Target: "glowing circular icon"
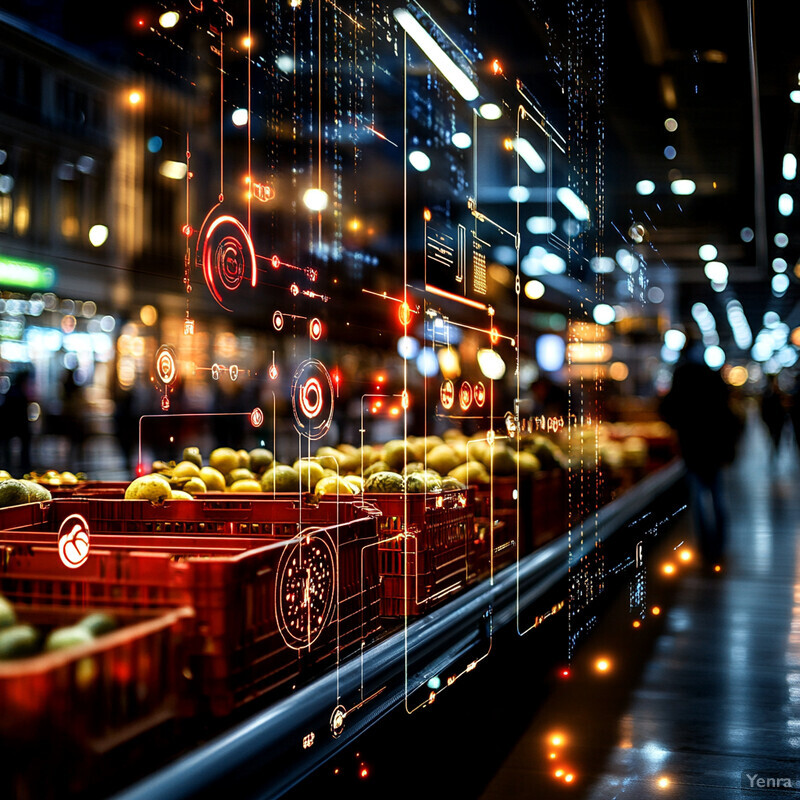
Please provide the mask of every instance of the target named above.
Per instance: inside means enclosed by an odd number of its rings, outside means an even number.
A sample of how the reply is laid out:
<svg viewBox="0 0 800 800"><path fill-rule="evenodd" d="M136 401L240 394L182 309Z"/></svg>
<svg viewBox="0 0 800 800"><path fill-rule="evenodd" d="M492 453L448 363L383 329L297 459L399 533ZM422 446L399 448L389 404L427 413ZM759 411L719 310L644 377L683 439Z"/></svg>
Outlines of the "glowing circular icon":
<svg viewBox="0 0 800 800"><path fill-rule="evenodd" d="M255 407L251 412L250 416L250 420L252 427L257 428L263 424L264 420L264 416L263 412L259 407Z"/></svg>
<svg viewBox="0 0 800 800"><path fill-rule="evenodd" d="M309 326L309 334L312 340L317 341L322 337L323 327L321 322L317 317L310 319Z"/></svg>
<svg viewBox="0 0 800 800"><path fill-rule="evenodd" d="M284 326L284 318L282 313L278 310L276 310L273 315L272 319L273 325L276 331L282 330Z"/></svg>
<svg viewBox="0 0 800 800"><path fill-rule="evenodd" d="M271 364L268 370L268 374L270 379L275 380L278 376L279 373L278 368L275 364Z"/></svg>
<svg viewBox="0 0 800 800"><path fill-rule="evenodd" d="M321 634L329 620L334 602L336 590L336 577L334 549L327 534L321 530L304 531L294 542L285 548L278 566L276 585L276 604L279 631L286 645L294 650L311 646Z"/></svg>
<svg viewBox="0 0 800 800"><path fill-rule="evenodd" d="M440 401L445 409L449 410L453 407L455 396L455 392L453 382L450 380L446 380L441 384L440 391Z"/></svg>
<svg viewBox="0 0 800 800"><path fill-rule="evenodd" d="M334 738L337 738L343 732L345 719L347 714L346 709L343 705L337 705L334 709L331 715L330 724L331 733Z"/></svg>
<svg viewBox="0 0 800 800"><path fill-rule="evenodd" d="M58 551L60 559L67 568L76 569L82 566L88 559L90 548L90 538L88 522L80 515L74 514L65 518L59 529L58 538Z"/></svg>
<svg viewBox="0 0 800 800"><path fill-rule="evenodd" d="M410 307L407 302L403 302L400 306L398 314L400 321L402 325L406 326L410 323L412 316Z"/></svg>
<svg viewBox="0 0 800 800"><path fill-rule="evenodd" d="M162 345L156 352L155 360L156 374L160 382L165 386L171 386L175 381L177 377L177 368L173 349L167 345Z"/></svg>
<svg viewBox="0 0 800 800"><path fill-rule="evenodd" d="M293 376L291 388L291 398L296 430L301 434L308 436L311 440L319 439L327 433L331 425L334 406L334 393L332 381L329 372L321 362L315 359L308 359L300 364Z"/></svg>
<svg viewBox="0 0 800 800"><path fill-rule="evenodd" d="M168 411L170 407L170 401L168 395L163 395L161 401L161 407L163 411Z"/></svg>
<svg viewBox="0 0 800 800"><path fill-rule="evenodd" d="M484 385L480 380L475 386L473 391L473 395L474 401L477 407L481 408L484 406L486 398L486 390Z"/></svg>
<svg viewBox="0 0 800 800"><path fill-rule="evenodd" d="M277 255L273 255L271 259L271 264L274 269L278 269L280 266L280 260L278 256Z"/></svg>
<svg viewBox="0 0 800 800"><path fill-rule="evenodd" d="M471 385L468 381L463 381L459 390L459 403L462 410L465 411L469 409L472 403L473 393Z"/></svg>
<svg viewBox="0 0 800 800"><path fill-rule="evenodd" d="M290 287L290 291L292 295L296 297L299 293L300 291L299 287L296 283L292 283Z"/></svg>
<svg viewBox="0 0 800 800"><path fill-rule="evenodd" d="M403 409L409 409L409 395L407 390L403 390L401 397L401 405Z"/></svg>
<svg viewBox="0 0 800 800"><path fill-rule="evenodd" d="M229 374L231 381L236 381L239 376L239 369L238 365L234 364L229 367Z"/></svg>
<svg viewBox="0 0 800 800"><path fill-rule="evenodd" d="M211 375L213 380L218 381L220 374L220 366L216 363L212 365L211 371Z"/></svg>
<svg viewBox="0 0 800 800"><path fill-rule="evenodd" d="M490 339L493 345L499 343L500 334L496 327L492 327L490 333Z"/></svg>
<svg viewBox="0 0 800 800"><path fill-rule="evenodd" d="M256 256L252 241L246 229L239 220L229 215L223 215L216 218L209 224L202 242L202 253L201 260L204 277L212 297L223 309L230 310L225 304L222 292L231 293L236 292L249 272L252 287L256 287L257 281Z"/></svg>

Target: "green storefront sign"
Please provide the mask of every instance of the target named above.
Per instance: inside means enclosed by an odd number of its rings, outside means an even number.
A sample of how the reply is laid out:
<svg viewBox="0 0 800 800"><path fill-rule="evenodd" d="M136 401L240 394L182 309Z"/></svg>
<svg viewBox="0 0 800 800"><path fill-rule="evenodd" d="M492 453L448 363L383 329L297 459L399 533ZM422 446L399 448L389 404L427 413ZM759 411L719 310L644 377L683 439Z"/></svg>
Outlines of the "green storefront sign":
<svg viewBox="0 0 800 800"><path fill-rule="evenodd" d="M55 282L55 270L51 267L46 266L30 261L10 257L0 254L0 286L42 291L51 289Z"/></svg>

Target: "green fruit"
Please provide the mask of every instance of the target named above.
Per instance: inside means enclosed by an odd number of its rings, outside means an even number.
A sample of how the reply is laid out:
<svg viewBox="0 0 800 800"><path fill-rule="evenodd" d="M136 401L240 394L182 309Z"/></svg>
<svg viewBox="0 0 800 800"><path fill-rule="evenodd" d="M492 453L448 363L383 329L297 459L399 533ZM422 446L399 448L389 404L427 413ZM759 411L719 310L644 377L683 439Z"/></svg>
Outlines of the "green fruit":
<svg viewBox="0 0 800 800"><path fill-rule="evenodd" d="M209 457L209 465L218 470L224 475L239 467L239 457L236 451L228 447L221 447L212 451Z"/></svg>
<svg viewBox="0 0 800 800"><path fill-rule="evenodd" d="M49 490L44 486L32 481L22 479L20 482L24 484L28 489L29 502L45 502L51 500L52 496Z"/></svg>
<svg viewBox="0 0 800 800"><path fill-rule="evenodd" d="M318 449L315 455L318 463L325 468L337 469L337 465L341 465L346 458L345 454L334 448L326 446L323 446Z"/></svg>
<svg viewBox="0 0 800 800"><path fill-rule="evenodd" d="M436 446L428 452L427 459L427 465L441 474L446 474L461 463L451 448L448 445L442 444Z"/></svg>
<svg viewBox="0 0 800 800"><path fill-rule="evenodd" d="M250 470L250 455L248 451L243 449L240 449L236 451L239 461L239 467Z"/></svg>
<svg viewBox="0 0 800 800"><path fill-rule="evenodd" d="M157 474L150 474L135 479L127 488L125 494L125 499L144 499L154 502L158 502L171 498L171 489L169 484L164 476Z"/></svg>
<svg viewBox="0 0 800 800"><path fill-rule="evenodd" d="M12 478L11 474L8 471L4 470L0 470L0 481L8 480L8 479Z"/></svg>
<svg viewBox="0 0 800 800"><path fill-rule="evenodd" d="M228 491L232 493L261 493L261 486L258 480L254 479L242 479L235 482L229 487Z"/></svg>
<svg viewBox="0 0 800 800"><path fill-rule="evenodd" d="M464 485L484 484L489 483L490 478L485 468L480 462L470 462L467 464L462 464L449 472L448 476L454 478Z"/></svg>
<svg viewBox="0 0 800 800"><path fill-rule="evenodd" d="M313 491L319 480L324 477L324 471L322 466L316 461L305 459L301 459L293 463L293 468L298 472L302 485L302 491Z"/></svg>
<svg viewBox="0 0 800 800"><path fill-rule="evenodd" d="M29 489L22 481L14 479L8 479L0 483L0 507L12 506L22 504L29 502Z"/></svg>
<svg viewBox="0 0 800 800"><path fill-rule="evenodd" d="M32 656L38 651L40 637L36 629L29 625L15 625L0 631L0 660L7 660Z"/></svg>
<svg viewBox="0 0 800 800"><path fill-rule="evenodd" d="M364 493L389 493L404 492L404 487L403 477L399 473L388 471L374 473L368 477L364 484Z"/></svg>
<svg viewBox="0 0 800 800"><path fill-rule="evenodd" d="M16 614L13 607L10 602L0 595L0 629L10 627L16 623Z"/></svg>
<svg viewBox="0 0 800 800"><path fill-rule="evenodd" d="M406 491L410 493L439 492L442 488L442 482L440 478L427 472L413 472L406 479Z"/></svg>
<svg viewBox="0 0 800 800"><path fill-rule="evenodd" d="M193 495L185 491L177 489L171 489L171 495L170 500L193 500Z"/></svg>
<svg viewBox="0 0 800 800"><path fill-rule="evenodd" d="M416 472L423 472L425 469L425 465L421 462L410 462L403 468L402 473L405 476L409 475Z"/></svg>
<svg viewBox="0 0 800 800"><path fill-rule="evenodd" d="M531 475L537 472L541 469L541 465L538 459L533 455L525 451L521 451L515 455L519 468L520 475Z"/></svg>
<svg viewBox="0 0 800 800"><path fill-rule="evenodd" d="M48 636L45 642L44 649L48 652L86 644L94 641L94 637L90 630L80 625L73 625L75 626L64 627L53 630Z"/></svg>
<svg viewBox="0 0 800 800"><path fill-rule="evenodd" d="M173 470L172 473L173 478L200 477L200 467L196 462L185 460L178 463Z"/></svg>
<svg viewBox="0 0 800 800"><path fill-rule="evenodd" d="M300 477L298 472L292 467L285 465L278 465L266 471L261 479L261 488L263 492L298 492L299 484Z"/></svg>
<svg viewBox="0 0 800 800"><path fill-rule="evenodd" d="M249 452L250 460L250 467L251 471L257 474L263 473L274 461L273 453L267 449L261 448L255 448Z"/></svg>
<svg viewBox="0 0 800 800"><path fill-rule="evenodd" d="M378 472L392 471L387 463L382 460L378 460L373 463L368 467L365 467L363 475L365 479Z"/></svg>
<svg viewBox="0 0 800 800"><path fill-rule="evenodd" d="M77 477L74 473L67 471L63 471L60 476L60 480L62 485L76 485L79 481Z"/></svg>
<svg viewBox="0 0 800 800"><path fill-rule="evenodd" d="M199 494L204 494L208 489L204 481L198 477L192 477L183 486L182 492L188 494L192 497ZM174 491L173 493L173 499L174 497Z"/></svg>
<svg viewBox="0 0 800 800"><path fill-rule="evenodd" d="M363 490L364 481L362 477L357 475L346 476L343 480L352 488L354 494L360 494Z"/></svg>
<svg viewBox="0 0 800 800"><path fill-rule="evenodd" d="M340 443L337 447L338 450L343 453L349 455L358 454L358 449L351 444L347 443Z"/></svg>
<svg viewBox="0 0 800 800"><path fill-rule="evenodd" d="M226 474L226 484L229 486L238 481L245 480L254 480L255 478L254 474L249 469L241 468L237 468Z"/></svg>
<svg viewBox="0 0 800 800"><path fill-rule="evenodd" d="M512 451L506 445L499 443L495 443L493 448L487 446L486 450L483 453L482 461L487 470L492 468L494 474L500 476L508 476L516 473L516 460Z"/></svg>
<svg viewBox="0 0 800 800"><path fill-rule="evenodd" d="M332 476L328 476L321 479L317 484L315 488L315 495L320 496L327 494L340 494L351 495L355 493L352 486L345 481L344 479Z"/></svg>
<svg viewBox="0 0 800 800"><path fill-rule="evenodd" d="M206 466L200 469L200 477L208 491L218 491L220 492L225 490L225 479L222 473L215 468Z"/></svg>
<svg viewBox="0 0 800 800"><path fill-rule="evenodd" d="M425 448L428 453L436 447L441 446L445 443L441 437L434 435L430 435L425 437Z"/></svg>
<svg viewBox="0 0 800 800"><path fill-rule="evenodd" d="M466 489L466 485L453 477L448 475L442 478L442 490L446 491L455 490L462 490Z"/></svg>
<svg viewBox="0 0 800 800"><path fill-rule="evenodd" d="M202 467L202 456L198 447L191 446L184 448L182 456L183 461L187 461L194 464L198 467Z"/></svg>
<svg viewBox="0 0 800 800"><path fill-rule="evenodd" d="M118 627L118 623L115 617L105 612L94 612L89 614L78 622L77 626L83 628L96 637L105 634L114 630Z"/></svg>

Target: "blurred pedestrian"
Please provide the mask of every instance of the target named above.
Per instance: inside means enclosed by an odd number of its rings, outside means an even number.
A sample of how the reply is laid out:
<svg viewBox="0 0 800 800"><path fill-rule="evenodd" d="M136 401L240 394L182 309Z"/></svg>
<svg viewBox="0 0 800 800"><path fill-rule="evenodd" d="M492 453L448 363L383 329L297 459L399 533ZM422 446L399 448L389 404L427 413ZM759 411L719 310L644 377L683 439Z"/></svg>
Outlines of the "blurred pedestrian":
<svg viewBox="0 0 800 800"><path fill-rule="evenodd" d="M711 568L723 563L727 532L727 517L722 484L722 468L733 461L743 425L732 409L728 389L719 372L710 369L704 362L704 343L694 335L687 339L681 358L674 371L671 389L661 403L661 415L666 422L676 430L682 455L686 466L690 498L700 550L706 565Z"/></svg>
<svg viewBox="0 0 800 800"><path fill-rule="evenodd" d="M70 443L69 456L70 464L73 471L80 469L84 442L87 432L87 417L88 411L83 387L77 379L75 369L67 369L62 382L61 391L61 417L62 431Z"/></svg>
<svg viewBox="0 0 800 800"><path fill-rule="evenodd" d="M770 376L761 400L761 416L769 432L773 448L773 459L777 458L781 437L787 414L784 395L779 386L777 376Z"/></svg>
<svg viewBox="0 0 800 800"><path fill-rule="evenodd" d="M21 370L13 380L7 393L0 398L0 467L19 477L31 471L31 426L28 414L28 406L32 399L31 395L32 373L28 370ZM18 438L20 445L20 452L17 464L12 464L11 441Z"/></svg>

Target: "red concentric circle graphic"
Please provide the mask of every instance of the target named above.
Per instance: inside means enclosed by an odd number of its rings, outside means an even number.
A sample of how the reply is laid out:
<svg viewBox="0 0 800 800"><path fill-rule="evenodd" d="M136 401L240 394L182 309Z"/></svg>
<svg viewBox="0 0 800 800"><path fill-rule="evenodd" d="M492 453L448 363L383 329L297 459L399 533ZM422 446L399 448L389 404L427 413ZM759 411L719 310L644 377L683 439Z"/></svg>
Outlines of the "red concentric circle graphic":
<svg viewBox="0 0 800 800"><path fill-rule="evenodd" d="M249 274L251 286L256 287L257 280L256 256L252 241L246 229L239 220L229 215L222 215L213 220L206 230L202 245L202 265L205 281L213 298L223 309L232 310L225 305L222 291L229 293L236 291Z"/></svg>
<svg viewBox="0 0 800 800"><path fill-rule="evenodd" d="M327 433L331 425L334 406L334 392L333 385L329 372L321 362L315 359L308 359L300 364L293 376L291 387L291 398L296 431L314 440L319 439Z"/></svg>
<svg viewBox="0 0 800 800"><path fill-rule="evenodd" d="M440 391L440 399L443 407L448 410L453 408L455 397L455 392L453 382L450 380L446 380L441 384Z"/></svg>
<svg viewBox="0 0 800 800"><path fill-rule="evenodd" d="M252 427L257 428L263 424L264 420L264 415L262 410L258 406L252 410L250 416L250 420Z"/></svg>
<svg viewBox="0 0 800 800"><path fill-rule="evenodd" d="M486 398L486 391L485 387L483 383L479 381L474 388L473 395L475 403L480 409L484 406Z"/></svg>
<svg viewBox="0 0 800 800"><path fill-rule="evenodd" d="M169 345L163 345L156 351L155 364L156 376L165 387L170 386L174 383L177 377L177 368L174 351Z"/></svg>
<svg viewBox="0 0 800 800"><path fill-rule="evenodd" d="M471 406L473 398L473 393L471 385L468 381L463 381L460 387L459 394L459 403L462 410L467 411Z"/></svg>

